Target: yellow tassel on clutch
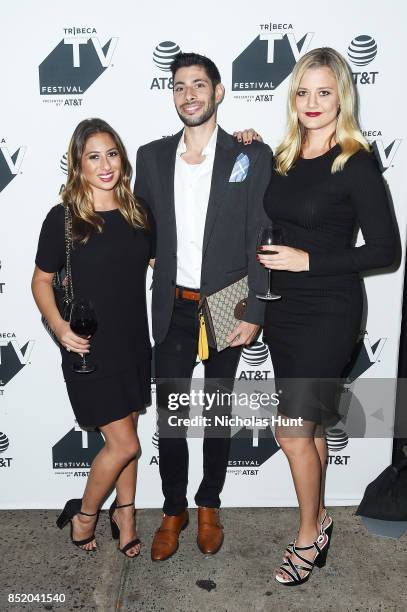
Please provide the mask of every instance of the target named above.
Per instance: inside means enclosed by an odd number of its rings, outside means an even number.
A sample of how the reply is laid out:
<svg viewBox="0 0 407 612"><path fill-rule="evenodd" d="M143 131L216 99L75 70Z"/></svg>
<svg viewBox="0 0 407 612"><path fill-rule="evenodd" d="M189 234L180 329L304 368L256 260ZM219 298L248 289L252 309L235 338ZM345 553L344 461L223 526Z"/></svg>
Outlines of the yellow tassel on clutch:
<svg viewBox="0 0 407 612"><path fill-rule="evenodd" d="M201 361L208 359L209 355L209 351L207 334L205 321L204 316L202 310L199 314L199 332L198 351L198 355Z"/></svg>

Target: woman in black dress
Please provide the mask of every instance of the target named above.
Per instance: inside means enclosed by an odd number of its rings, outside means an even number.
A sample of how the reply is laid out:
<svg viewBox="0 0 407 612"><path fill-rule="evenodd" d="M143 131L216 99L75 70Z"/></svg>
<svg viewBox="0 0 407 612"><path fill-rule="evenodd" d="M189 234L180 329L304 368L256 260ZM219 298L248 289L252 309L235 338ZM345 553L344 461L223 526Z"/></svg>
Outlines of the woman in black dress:
<svg viewBox="0 0 407 612"><path fill-rule="evenodd" d="M78 423L85 428L100 428L106 444L93 461L82 499L70 500L57 521L60 528L71 521L71 541L87 551L96 549L94 533L99 509L112 488L116 487L117 496L110 510L113 537L120 538L119 549L132 558L140 553L140 542L135 532L134 504L139 446L137 431L138 414L150 401L150 345L146 307L145 284L146 269L151 255L151 240L147 217L141 204L135 200L130 187L132 169L120 137L107 123L99 119L90 119L81 122L76 128L69 145L67 185L62 195L63 203L53 207L44 221L40 235L32 286L36 303L60 342L63 372L69 397ZM64 207L68 207L72 216L72 230L73 240L71 256L72 279L75 298L91 300L96 313L98 328L91 341L75 334L60 315L55 302L52 286L53 274L65 265L64 222ZM96 370L90 373L76 373L72 367L79 355L90 351Z"/></svg>
<svg viewBox="0 0 407 612"><path fill-rule="evenodd" d="M334 49L324 48L310 51L296 64L290 81L288 99L288 124L285 138L276 151L273 175L265 197L265 211L281 232L283 245L273 247L274 255L259 255L259 262L273 271L273 290L283 297L267 304L264 331L281 393L279 409L281 416L304 419L302 426L278 426L276 437L289 462L299 503L300 524L296 541L289 546L283 563L276 574L277 581L285 585L300 584L308 579L314 565L324 566L333 524L325 509L323 495L327 453L323 426L335 412L335 398L338 387L332 380L340 378L353 350L360 330L363 304L360 272L389 265L395 260L397 239L381 174L357 125L355 92L351 73L344 59ZM365 244L355 248L353 241L356 226L361 228Z"/></svg>

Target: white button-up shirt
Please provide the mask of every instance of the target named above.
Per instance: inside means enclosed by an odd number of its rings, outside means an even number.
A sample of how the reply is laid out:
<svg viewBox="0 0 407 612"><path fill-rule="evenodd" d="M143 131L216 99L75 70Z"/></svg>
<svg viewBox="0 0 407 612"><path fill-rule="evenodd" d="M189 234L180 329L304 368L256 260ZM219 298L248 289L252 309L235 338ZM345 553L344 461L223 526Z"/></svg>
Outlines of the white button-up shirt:
<svg viewBox="0 0 407 612"><path fill-rule="evenodd" d="M177 232L177 272L176 283L181 286L198 289L200 287L203 239L212 175L218 131L217 125L212 135L202 154L206 158L199 164L189 164L182 158L182 154L187 150L183 133L177 148L175 168L174 187L175 208Z"/></svg>

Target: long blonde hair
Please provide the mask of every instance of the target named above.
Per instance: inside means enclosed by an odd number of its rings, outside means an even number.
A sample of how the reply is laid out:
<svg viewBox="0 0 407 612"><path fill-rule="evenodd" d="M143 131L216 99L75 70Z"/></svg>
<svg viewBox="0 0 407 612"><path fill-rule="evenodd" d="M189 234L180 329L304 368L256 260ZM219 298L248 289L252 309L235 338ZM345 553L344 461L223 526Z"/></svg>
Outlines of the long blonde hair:
<svg viewBox="0 0 407 612"><path fill-rule="evenodd" d="M114 188L115 195L119 210L128 223L134 228L148 228L146 213L136 200L131 190L130 183L132 172L132 168L128 159L126 150L119 136L109 124L100 119L93 118L84 120L78 124L71 138L68 150L68 177L66 185L61 195L64 204L70 207L73 219L73 234L75 239L82 243L87 243L93 231L103 232L104 219L94 211L92 190L82 171L81 162L87 139L95 133L105 133L111 136L119 153L121 161L121 170L120 177Z"/></svg>
<svg viewBox="0 0 407 612"><path fill-rule="evenodd" d="M363 136L359 128L357 120L357 101L355 88L351 72L348 65L342 56L332 48L322 47L313 50L304 55L295 66L290 79L288 95L287 114L287 127L283 142L276 148L275 163L276 171L281 175L286 175L288 171L295 163L300 155L306 133L306 130L299 120L296 108L296 96L304 73L310 68L329 67L335 75L337 81L339 101L340 106L336 125L335 138L341 149L340 155L336 156L332 165L332 173L342 170L346 162L353 154L362 149L370 151L369 144Z"/></svg>

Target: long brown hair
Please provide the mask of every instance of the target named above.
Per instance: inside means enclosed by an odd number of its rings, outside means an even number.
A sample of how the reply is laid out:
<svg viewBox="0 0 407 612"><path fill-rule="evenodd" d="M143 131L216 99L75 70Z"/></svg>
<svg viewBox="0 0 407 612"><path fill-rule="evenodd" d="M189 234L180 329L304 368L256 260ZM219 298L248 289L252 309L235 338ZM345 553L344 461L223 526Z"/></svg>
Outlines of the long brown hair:
<svg viewBox="0 0 407 612"><path fill-rule="evenodd" d="M115 130L106 122L97 118L82 120L77 126L71 138L68 150L68 177L66 185L61 195L64 205L68 205L72 211L73 221L73 237L83 244L88 241L93 231L103 232L104 219L94 211L92 190L82 171L82 158L86 143L89 137L97 133L105 133L111 136L119 153L121 161L121 168L120 177L114 188L115 195L119 210L128 223L135 228L148 228L147 216L144 210L135 198L131 190L130 183L132 175L132 168L128 158L126 150L121 139Z"/></svg>

